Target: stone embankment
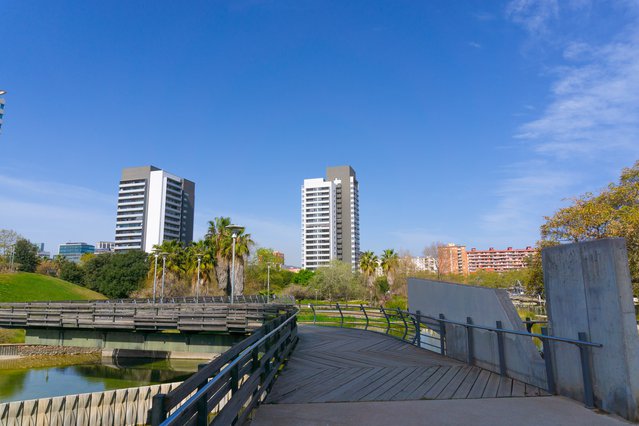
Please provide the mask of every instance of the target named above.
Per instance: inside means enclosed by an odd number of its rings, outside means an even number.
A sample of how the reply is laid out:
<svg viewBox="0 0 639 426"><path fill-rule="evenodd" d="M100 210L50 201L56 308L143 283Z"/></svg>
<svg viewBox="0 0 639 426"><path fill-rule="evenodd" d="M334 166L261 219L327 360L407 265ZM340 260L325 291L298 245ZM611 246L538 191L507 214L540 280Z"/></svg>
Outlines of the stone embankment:
<svg viewBox="0 0 639 426"><path fill-rule="evenodd" d="M56 346L33 345L15 344L8 345L0 345L0 356L28 357L47 356L73 355L88 354L98 354L102 351L98 348L78 347Z"/></svg>

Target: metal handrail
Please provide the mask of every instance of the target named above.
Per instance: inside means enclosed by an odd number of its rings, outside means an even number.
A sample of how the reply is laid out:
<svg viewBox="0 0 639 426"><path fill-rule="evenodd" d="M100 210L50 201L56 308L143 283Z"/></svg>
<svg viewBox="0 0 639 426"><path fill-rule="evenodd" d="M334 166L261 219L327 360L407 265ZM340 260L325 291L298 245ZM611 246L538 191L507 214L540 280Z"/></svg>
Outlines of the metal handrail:
<svg viewBox="0 0 639 426"><path fill-rule="evenodd" d="M247 356L253 356L254 351L258 350L265 342L279 332L291 322L296 320L299 310L299 308L287 319L281 324L265 335L257 341L246 348L223 368L183 404L179 407L168 417L159 424L163 426L168 426L179 420L185 411L193 409L200 402L202 398L206 398L207 393L212 389L219 385L219 382L227 377L232 373L241 362L246 361Z"/></svg>

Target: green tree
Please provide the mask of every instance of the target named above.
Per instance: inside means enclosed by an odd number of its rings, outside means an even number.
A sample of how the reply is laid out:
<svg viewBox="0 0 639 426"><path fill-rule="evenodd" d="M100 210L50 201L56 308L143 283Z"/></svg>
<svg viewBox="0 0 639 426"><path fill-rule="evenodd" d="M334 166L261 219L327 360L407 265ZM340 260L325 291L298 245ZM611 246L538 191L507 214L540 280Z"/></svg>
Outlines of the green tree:
<svg viewBox="0 0 639 426"><path fill-rule="evenodd" d="M373 296L374 292L373 283L374 278L378 265L378 259L376 255L371 251L366 251L361 254L360 259L359 266L362 273L364 275L369 294L369 300L372 301Z"/></svg>
<svg viewBox="0 0 639 426"><path fill-rule="evenodd" d="M133 292L139 289L143 284L148 272L148 257L145 252L137 250L133 250L121 253L110 253L102 254L89 260L85 266L88 272L85 278L85 283L93 289L111 298L123 298L128 297Z"/></svg>
<svg viewBox="0 0 639 426"><path fill-rule="evenodd" d="M618 183L612 183L605 189L598 194L587 193L573 200L572 205L558 210L553 216L545 217L546 221L541 227L542 240L546 243L573 242L611 237L622 237L626 239L630 270L635 294L639 296L639 160L632 167L623 169Z"/></svg>
<svg viewBox="0 0 639 426"><path fill-rule="evenodd" d="M60 262L59 277L60 279L76 284L80 285L84 285L85 282L83 269L77 264L65 259Z"/></svg>
<svg viewBox="0 0 639 426"><path fill-rule="evenodd" d="M6 229L0 229L0 256L8 256L10 252L12 247L16 244L17 241L24 238L14 230Z"/></svg>
<svg viewBox="0 0 639 426"><path fill-rule="evenodd" d="M314 275L314 270L302 269L301 270L294 274L294 275L291 280L292 283L303 285L308 285Z"/></svg>
<svg viewBox="0 0 639 426"><path fill-rule="evenodd" d="M25 272L35 272L39 262L39 259L37 255L38 251L36 246L26 239L19 239L15 244L14 261L18 266L18 270Z"/></svg>
<svg viewBox="0 0 639 426"><path fill-rule="evenodd" d="M399 257L397 253L392 249L385 249L380 259L382 269L387 279L387 282L392 293L398 293L398 289L394 287L395 275L396 271L399 265Z"/></svg>
<svg viewBox="0 0 639 426"><path fill-rule="evenodd" d="M353 274L351 265L337 260L332 260L328 266L318 268L310 282L308 288L311 289L311 294L315 289L325 298L332 300L347 300L350 298L360 297L363 293L357 277Z"/></svg>

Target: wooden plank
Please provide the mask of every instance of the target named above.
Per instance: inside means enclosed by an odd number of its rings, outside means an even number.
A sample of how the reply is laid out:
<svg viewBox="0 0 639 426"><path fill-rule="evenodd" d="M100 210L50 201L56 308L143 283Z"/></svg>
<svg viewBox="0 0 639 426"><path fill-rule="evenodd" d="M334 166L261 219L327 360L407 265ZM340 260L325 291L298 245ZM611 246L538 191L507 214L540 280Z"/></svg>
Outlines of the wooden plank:
<svg viewBox="0 0 639 426"><path fill-rule="evenodd" d="M512 379L507 377L501 376L500 378L499 389L497 393L497 397L510 397L512 394L512 384L513 380Z"/></svg>
<svg viewBox="0 0 639 426"><path fill-rule="evenodd" d="M424 399L435 399L448 384L457 374L462 367L450 367L446 373L421 397Z"/></svg>
<svg viewBox="0 0 639 426"><path fill-rule="evenodd" d="M435 366L431 366L422 370L419 375L412 379L408 385L391 397L391 400L407 400L411 394L413 392L431 376L432 376L439 367Z"/></svg>
<svg viewBox="0 0 639 426"><path fill-rule="evenodd" d="M497 374L491 372L483 394L482 393L482 398L496 398L497 394L499 388L500 376Z"/></svg>
<svg viewBox="0 0 639 426"><path fill-rule="evenodd" d="M525 384L522 382L517 380L513 380L511 396L516 397L522 397L526 396L525 388Z"/></svg>
<svg viewBox="0 0 639 426"><path fill-rule="evenodd" d="M451 399L462 383L470 371L472 367L467 366L461 368L455 376L444 388L436 398L437 399Z"/></svg>
<svg viewBox="0 0 639 426"><path fill-rule="evenodd" d="M466 398L471 399L481 398L483 394L491 374L490 371L482 369L477 378Z"/></svg>
<svg viewBox="0 0 639 426"><path fill-rule="evenodd" d="M381 386L370 392L359 400L364 401L382 400L382 401L390 399L389 392L391 396L394 392L391 391L395 385L400 383L410 377L417 369L417 367L412 367L408 368L405 368L392 377L382 383Z"/></svg>
<svg viewBox="0 0 639 426"><path fill-rule="evenodd" d="M465 378L451 398L454 399L466 399L474 384L482 370L477 367L471 367L470 370Z"/></svg>

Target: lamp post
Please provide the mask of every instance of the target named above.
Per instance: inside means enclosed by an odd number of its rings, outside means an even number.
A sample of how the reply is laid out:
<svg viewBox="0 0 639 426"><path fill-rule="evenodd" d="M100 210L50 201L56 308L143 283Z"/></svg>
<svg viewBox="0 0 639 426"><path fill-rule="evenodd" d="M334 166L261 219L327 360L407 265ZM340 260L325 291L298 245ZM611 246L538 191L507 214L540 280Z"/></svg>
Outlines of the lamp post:
<svg viewBox="0 0 639 426"><path fill-rule="evenodd" d="M268 262L267 265L267 302L270 301L270 268L272 264L272 262Z"/></svg>
<svg viewBox="0 0 639 426"><path fill-rule="evenodd" d="M233 232L232 233L232 259L231 282L231 299L230 301L232 305L234 302L235 280L235 253L236 241L238 234L243 228L243 227L236 225L231 224L226 227L229 231Z"/></svg>
<svg viewBox="0 0 639 426"><path fill-rule="evenodd" d="M155 260L154 261L154 271L153 290L153 302L155 305L156 301L156 296L157 278L157 274L158 256L159 256L157 252L154 255Z"/></svg>
<svg viewBox="0 0 639 426"><path fill-rule="evenodd" d="M162 278L161 287L161 303L163 303L164 296L165 280L165 274L166 258L168 254L169 253L164 252L162 253L161 253L163 260Z"/></svg>
<svg viewBox="0 0 639 426"><path fill-rule="evenodd" d="M199 301L200 287L200 268L202 255L201 254L197 254L197 275L196 294L196 303L200 302Z"/></svg>

